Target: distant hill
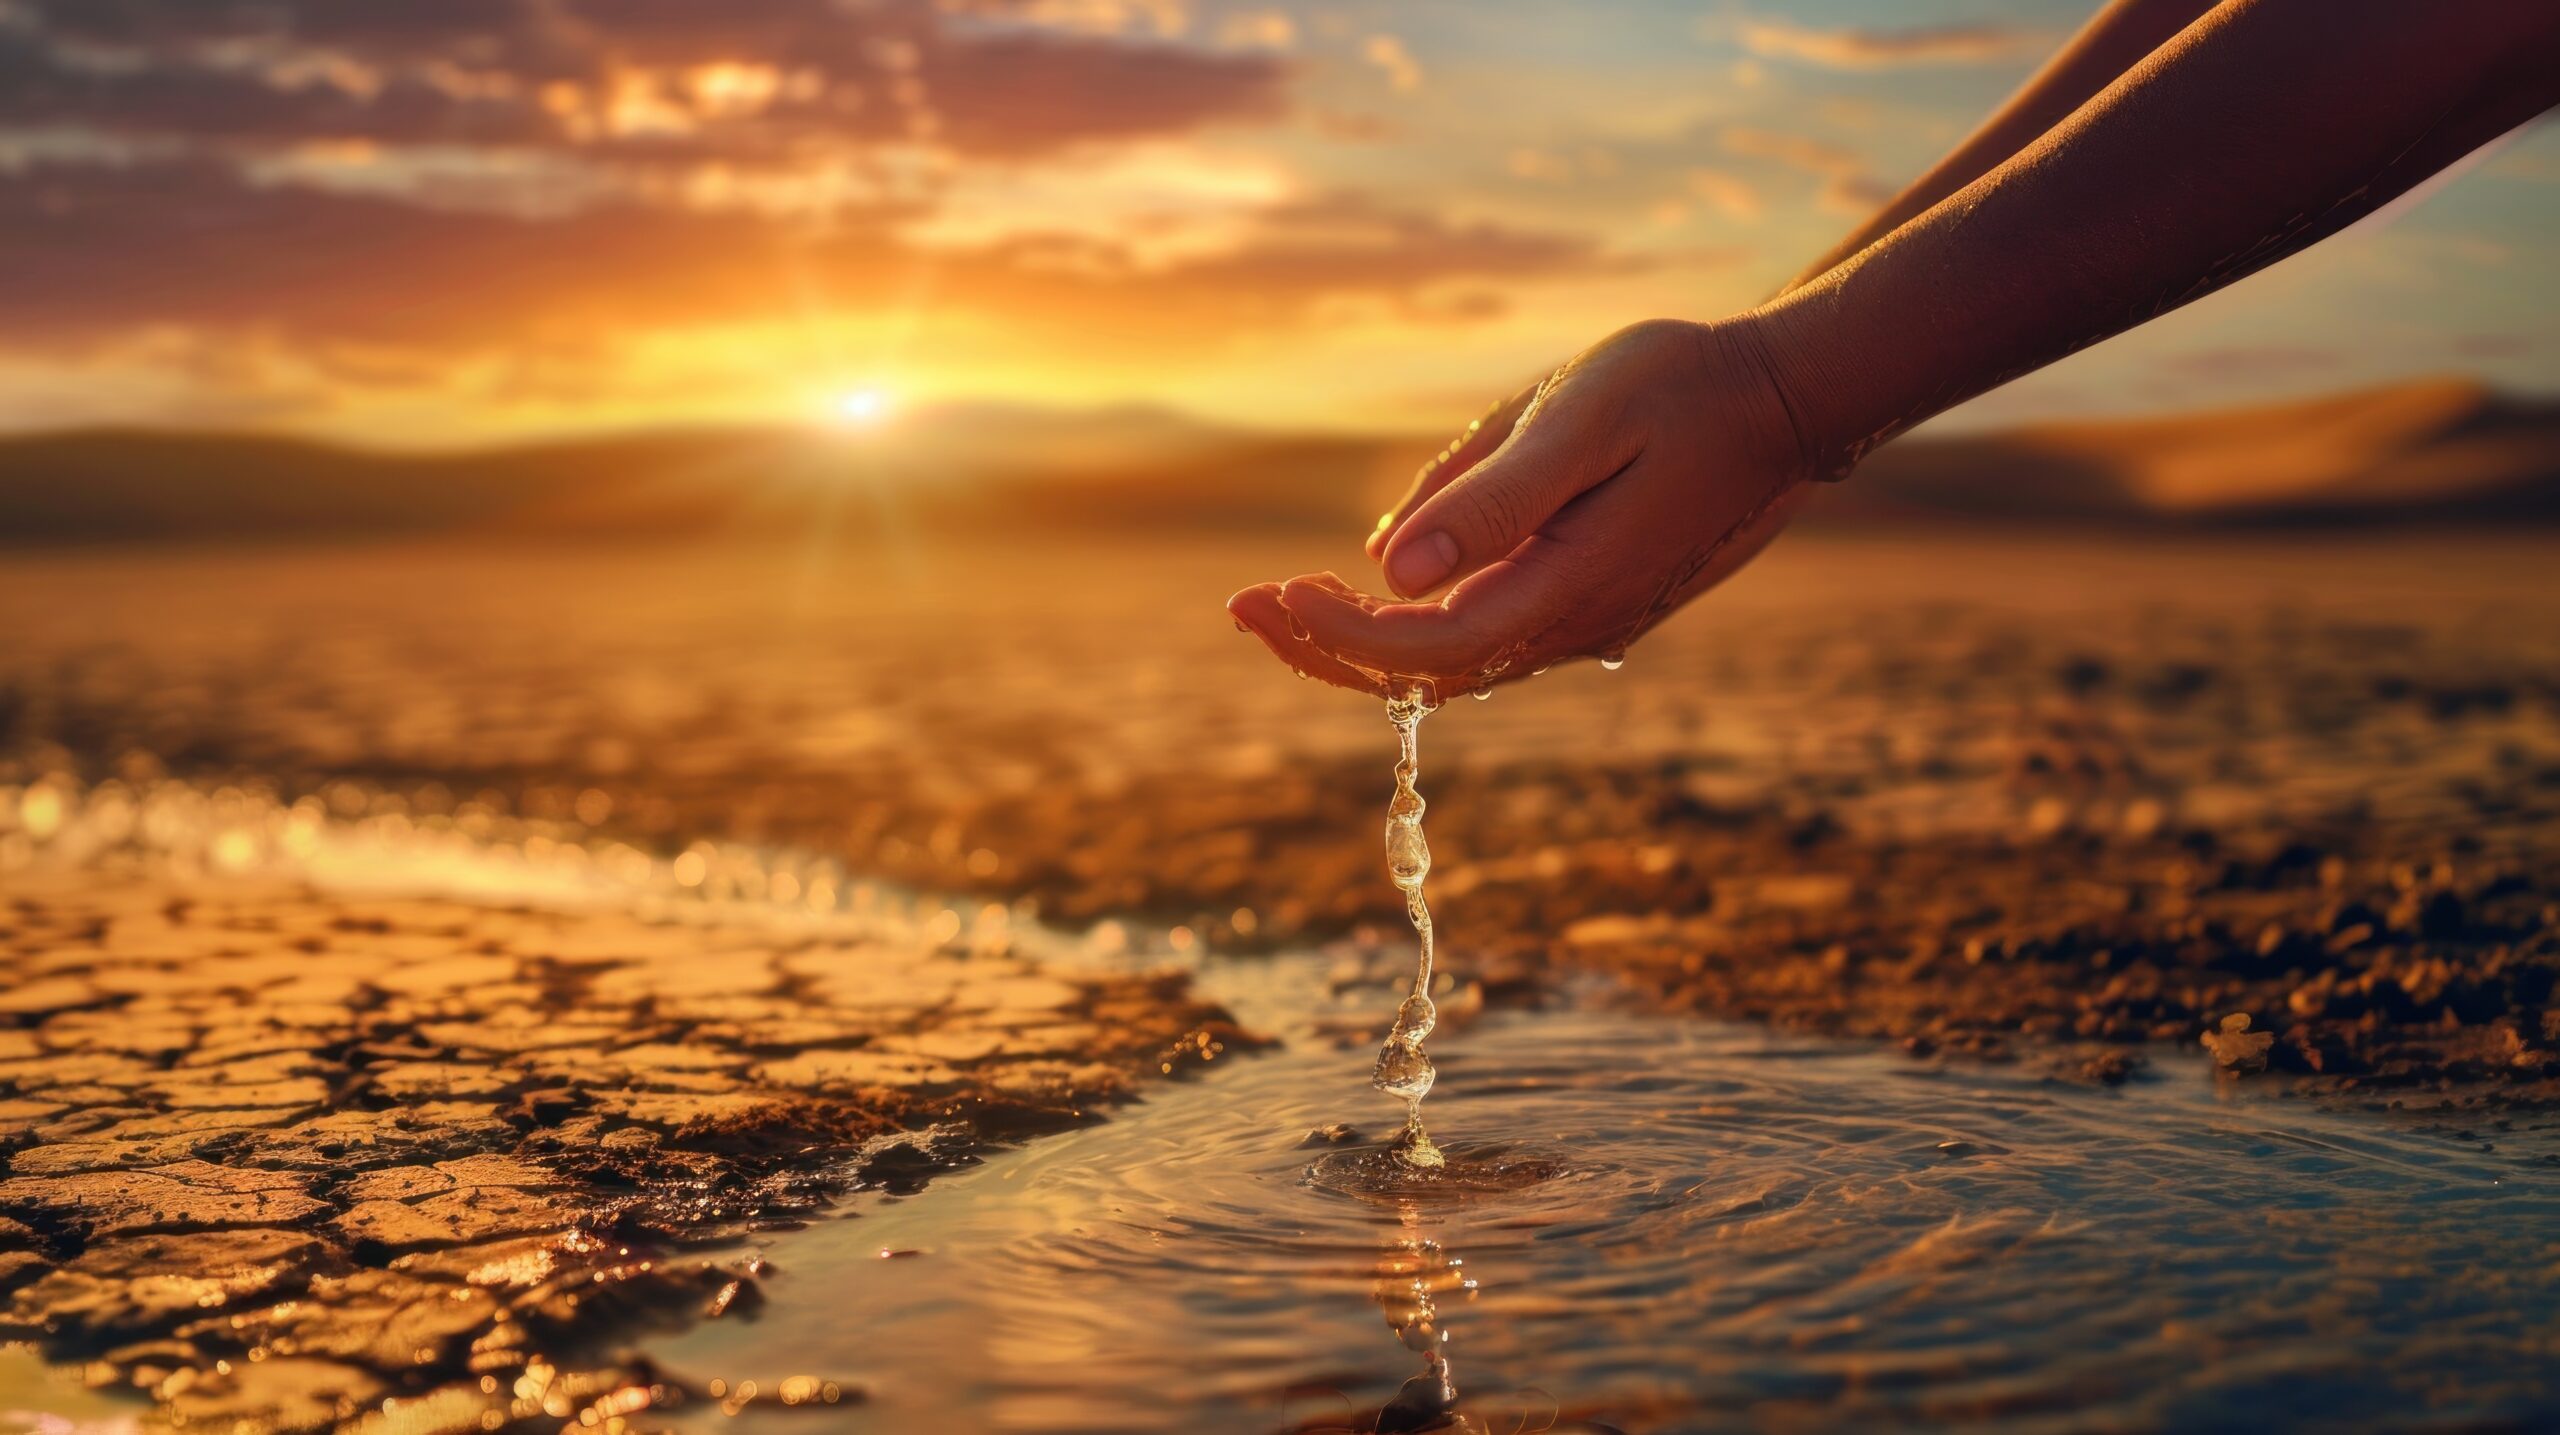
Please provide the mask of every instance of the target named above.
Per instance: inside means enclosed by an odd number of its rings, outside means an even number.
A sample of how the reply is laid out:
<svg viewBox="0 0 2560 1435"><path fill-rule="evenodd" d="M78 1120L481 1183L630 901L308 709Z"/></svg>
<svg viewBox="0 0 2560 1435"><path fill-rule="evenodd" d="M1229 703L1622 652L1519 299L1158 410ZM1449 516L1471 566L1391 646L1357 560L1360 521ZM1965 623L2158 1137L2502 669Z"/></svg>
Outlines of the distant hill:
<svg viewBox="0 0 2560 1435"><path fill-rule="evenodd" d="M850 540L948 529L1339 528L1364 524L1439 440L1251 433L1139 409L1068 413L972 404L919 411L868 434L742 429L646 433L455 454L395 454L265 437L136 431L82 431L0 440L0 543L235 541L452 533L569 539L823 531ZM1808 517L1817 523L2014 522L2192 527L2427 522L2560 522L2560 402L2507 398L2466 380L2431 380L2296 403L2144 419L2043 425L1983 436L1919 437L1882 450L1851 483L1825 492Z"/></svg>
<svg viewBox="0 0 2560 1435"><path fill-rule="evenodd" d="M258 436L98 429L0 440L0 543L282 539L441 534L575 538L804 532L817 524L850 538L930 527L1337 525L1367 502L1354 495L1397 485L1415 446L1356 436L1257 434L1140 410L1070 413L960 405L906 415L873 433L738 428L645 433L452 454L393 453Z"/></svg>
<svg viewBox="0 0 2560 1435"><path fill-rule="evenodd" d="M2407 522L2560 520L2560 401L2509 398L2464 379L2431 379L2295 402L2137 419L2041 425L1981 436L1925 437L1884 449L1816 509L1834 523L1918 517L2188 526L2280 526Z"/></svg>

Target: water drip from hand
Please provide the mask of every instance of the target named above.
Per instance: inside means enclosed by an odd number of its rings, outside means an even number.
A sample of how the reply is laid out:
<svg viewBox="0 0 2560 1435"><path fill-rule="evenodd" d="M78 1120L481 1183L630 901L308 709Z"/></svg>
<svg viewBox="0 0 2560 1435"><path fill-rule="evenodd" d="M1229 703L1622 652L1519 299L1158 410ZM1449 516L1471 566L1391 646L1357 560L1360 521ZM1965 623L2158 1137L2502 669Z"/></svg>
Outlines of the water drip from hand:
<svg viewBox="0 0 2560 1435"><path fill-rule="evenodd" d="M1396 1148L1400 1159L1413 1166L1437 1170L1446 1162L1429 1137L1421 1121L1421 1102L1434 1083L1436 1072L1422 1045L1436 1024L1436 1009L1430 997L1434 959L1434 929L1423 889L1431 859L1422 824L1426 804L1417 791L1419 722L1434 708L1418 686L1387 700L1387 715L1398 736L1397 780L1384 835L1390 879L1405 896L1408 915L1417 933L1419 949L1415 980L1378 1055L1371 1082L1376 1088L1407 1101L1407 1121Z"/></svg>

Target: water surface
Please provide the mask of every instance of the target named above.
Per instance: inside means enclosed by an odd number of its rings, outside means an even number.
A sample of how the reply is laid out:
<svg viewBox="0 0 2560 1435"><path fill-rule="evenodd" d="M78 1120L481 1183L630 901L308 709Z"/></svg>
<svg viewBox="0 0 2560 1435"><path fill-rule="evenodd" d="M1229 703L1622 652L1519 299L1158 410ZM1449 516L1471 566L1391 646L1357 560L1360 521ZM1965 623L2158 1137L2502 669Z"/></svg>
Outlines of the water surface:
<svg viewBox="0 0 2560 1435"><path fill-rule="evenodd" d="M1461 1193L1341 1194L1309 1173L1358 1146L1303 1146L1309 1129L1349 1118L1388 1138L1398 1115L1362 1084L1363 1052L1307 1038L1155 1095L1104 1124L1033 1144L768 1247L779 1272L758 1322L709 1324L652 1352L696 1383L817 1375L869 1394L828 1414L845 1429L1022 1431L1870 1429L1887 1422L2008 1430L2294 1427L2508 1428L2558 1412L2549 1353L2560 1311L2560 1195L2549 1128L2468 1132L2226 1091L2193 1065L2122 1091L2086 1089L1713 1024L1575 1006L1495 1017L1449 1034L1433 1108L1453 1161L1504 1161L1544 1179L1480 1181ZM1206 978L1244 1012L1309 1011L1314 973L1283 963L1211 964ZM1435 1426L1427 1351L1444 1354L1456 1410Z"/></svg>

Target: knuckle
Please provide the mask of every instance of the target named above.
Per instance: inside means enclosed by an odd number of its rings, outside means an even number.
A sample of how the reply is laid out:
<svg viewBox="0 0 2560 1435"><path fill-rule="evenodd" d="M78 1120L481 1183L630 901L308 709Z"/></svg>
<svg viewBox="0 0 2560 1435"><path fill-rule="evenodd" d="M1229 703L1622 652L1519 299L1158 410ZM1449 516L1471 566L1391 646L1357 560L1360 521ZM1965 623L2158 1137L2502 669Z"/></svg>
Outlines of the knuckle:
<svg viewBox="0 0 2560 1435"><path fill-rule="evenodd" d="M1491 477L1483 477L1468 486L1466 510L1473 537L1478 543L1493 544L1518 535L1520 525L1524 519L1526 506L1515 486Z"/></svg>

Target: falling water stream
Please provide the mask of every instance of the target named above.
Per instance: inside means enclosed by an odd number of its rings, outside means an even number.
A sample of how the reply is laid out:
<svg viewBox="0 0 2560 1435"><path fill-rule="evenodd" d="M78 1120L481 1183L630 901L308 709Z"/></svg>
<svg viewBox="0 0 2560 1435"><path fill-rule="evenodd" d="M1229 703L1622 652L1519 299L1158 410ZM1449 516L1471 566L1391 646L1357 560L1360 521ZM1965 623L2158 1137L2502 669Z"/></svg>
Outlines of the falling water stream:
<svg viewBox="0 0 2560 1435"><path fill-rule="evenodd" d="M1415 976L1379 1052L1372 1074L1372 1085L1407 1102L1407 1118L1396 1153L1409 1166L1430 1170L1445 1167L1445 1158L1424 1129L1420 1105L1434 1083L1436 1071L1422 1044L1436 1026L1437 1013L1430 991L1434 973L1435 931L1423 888L1432 862L1423 824L1426 803L1417 790L1419 722L1433 709L1421 688L1413 688L1387 700L1386 710L1398 740L1394 790L1384 834L1390 880L1402 893L1419 944Z"/></svg>

